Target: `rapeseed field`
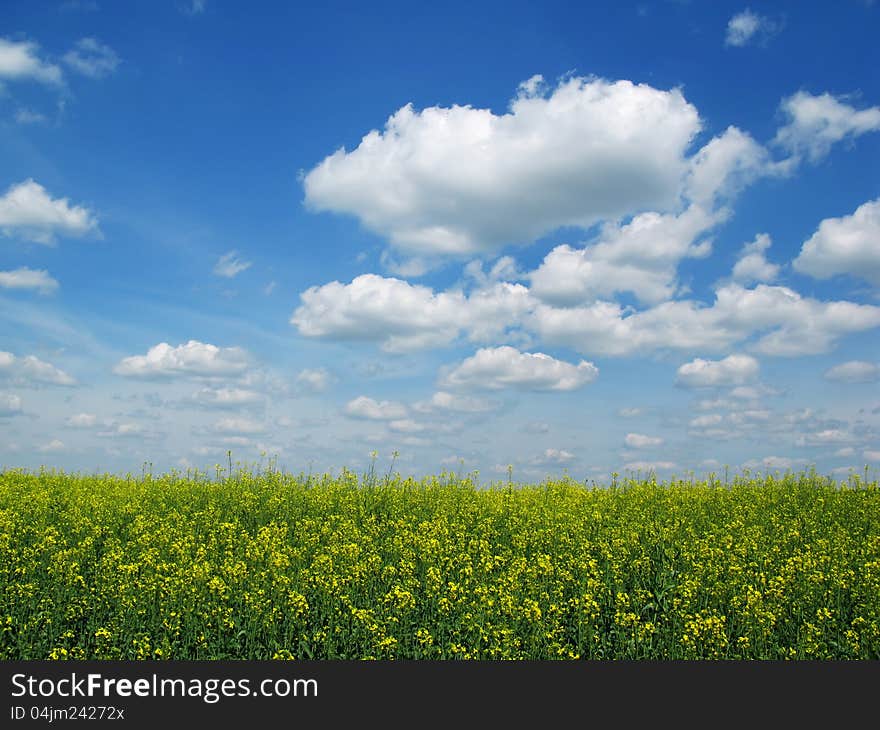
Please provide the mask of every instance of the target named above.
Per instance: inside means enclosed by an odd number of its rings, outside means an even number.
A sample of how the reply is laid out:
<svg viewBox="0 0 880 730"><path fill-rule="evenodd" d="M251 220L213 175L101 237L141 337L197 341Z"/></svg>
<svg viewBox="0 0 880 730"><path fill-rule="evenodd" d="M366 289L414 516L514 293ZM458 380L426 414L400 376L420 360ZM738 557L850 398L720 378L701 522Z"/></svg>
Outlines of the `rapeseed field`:
<svg viewBox="0 0 880 730"><path fill-rule="evenodd" d="M880 494L877 483L855 476L841 484L812 473L697 480L616 479L604 487L564 479L531 485L509 483L480 486L476 477L444 474L419 480L392 475L294 476L271 471L217 479L198 473L130 477L67 474L45 471L0 473L0 659L880 659Z"/></svg>

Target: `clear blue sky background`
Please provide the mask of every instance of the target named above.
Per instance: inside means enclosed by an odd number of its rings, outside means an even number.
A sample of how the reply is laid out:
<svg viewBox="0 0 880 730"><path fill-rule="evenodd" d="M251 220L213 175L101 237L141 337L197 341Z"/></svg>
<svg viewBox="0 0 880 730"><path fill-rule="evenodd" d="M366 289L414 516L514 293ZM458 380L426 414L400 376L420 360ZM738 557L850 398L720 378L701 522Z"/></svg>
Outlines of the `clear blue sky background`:
<svg viewBox="0 0 880 730"><path fill-rule="evenodd" d="M537 479L557 473L606 482L611 471L704 472L724 469L817 469L838 475L880 464L880 33L880 6L871 2L741 2L448 3L435 7L398 3L236 3L213 0L11 2L0 24L0 354L0 465L112 471L199 467L273 457L290 470L366 469L375 450L378 465L412 473L478 469L485 478ZM701 227L650 232L626 246L626 226L664 215L670 224L698 208L712 220ZM760 233L771 242L733 273ZM411 123L392 129L388 119L409 103ZM714 170L698 196L692 179ZM645 180L656 186L650 195L635 192Z"/></svg>

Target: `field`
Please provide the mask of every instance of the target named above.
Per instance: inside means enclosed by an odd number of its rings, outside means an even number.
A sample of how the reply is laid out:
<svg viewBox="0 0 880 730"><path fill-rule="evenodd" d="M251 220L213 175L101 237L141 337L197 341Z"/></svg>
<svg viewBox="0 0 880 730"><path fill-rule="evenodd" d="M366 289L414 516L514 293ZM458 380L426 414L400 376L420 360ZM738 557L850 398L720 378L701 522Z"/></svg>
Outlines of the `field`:
<svg viewBox="0 0 880 730"><path fill-rule="evenodd" d="M415 481L392 475L291 476L272 471L211 480L205 474L123 477L11 471L0 474L0 659L324 659L347 658L494 659L880 659L880 494L877 483L855 476L842 484L808 473L703 481L616 480L602 488L566 479L534 485L494 484L479 488L475 478L447 474Z"/></svg>

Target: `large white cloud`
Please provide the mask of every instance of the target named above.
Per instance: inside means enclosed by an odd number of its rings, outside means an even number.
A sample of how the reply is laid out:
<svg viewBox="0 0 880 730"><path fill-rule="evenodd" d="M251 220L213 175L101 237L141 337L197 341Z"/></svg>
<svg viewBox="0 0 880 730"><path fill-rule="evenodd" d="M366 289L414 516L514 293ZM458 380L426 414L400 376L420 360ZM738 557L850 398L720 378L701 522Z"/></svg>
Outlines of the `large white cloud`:
<svg viewBox="0 0 880 730"><path fill-rule="evenodd" d="M829 380L846 383L866 383L880 381L880 364L864 361L848 361L835 366L829 369L824 373L824 377Z"/></svg>
<svg viewBox="0 0 880 730"><path fill-rule="evenodd" d="M10 186L0 200L0 230L6 236L19 236L27 240L48 245L55 243L57 235L82 236L91 231L97 231L97 220L91 211L81 206L71 206L67 198L53 199L42 185L29 178L23 182Z"/></svg>
<svg viewBox="0 0 880 730"><path fill-rule="evenodd" d="M318 338L378 342L385 351L401 352L449 345L466 329L473 339L485 339L497 335L516 323L528 311L530 304L528 290L522 285L498 282L467 297L461 291L434 292L431 288L373 274L357 276L349 285L336 281L320 286L312 287L300 295L301 303L289 319L301 335Z"/></svg>
<svg viewBox="0 0 880 730"><path fill-rule="evenodd" d="M583 249L575 249L568 245L556 246L546 257L538 269L531 273L531 291L541 300L558 305L572 305L609 297L621 292L632 292L641 302L656 303L672 298L678 288L677 265L685 257L705 257L711 250L708 240L697 244L696 240L719 222L722 215L710 213L698 206L692 206L679 215L650 212L638 215L625 225L606 223L595 242Z"/></svg>
<svg viewBox="0 0 880 730"><path fill-rule="evenodd" d="M840 337L880 326L880 307L843 301L824 302L802 296L787 287L762 285L749 290L735 283L718 288L713 306L705 306L692 300L666 302L655 307L627 315L621 305L607 302L562 309L539 303L525 323L547 343L572 347L580 352L616 356L667 349L691 351L700 350L720 351L762 333L753 347L760 353L778 356L791 356L827 352Z"/></svg>
<svg viewBox="0 0 880 730"><path fill-rule="evenodd" d="M834 144L845 139L851 139L868 132L880 130L880 107L874 106L861 111L828 93L813 95L803 90L781 101L781 109L789 121L777 131L774 142L797 157L805 157L814 163L827 155Z"/></svg>
<svg viewBox="0 0 880 730"><path fill-rule="evenodd" d="M740 385L753 380L757 377L759 370L759 363L755 358L748 355L734 354L717 361L698 358L679 367L677 373L677 383L685 387L712 387Z"/></svg>
<svg viewBox="0 0 880 730"><path fill-rule="evenodd" d="M18 357L11 353L0 350L0 379L7 379L18 385L29 385L44 384L64 386L71 386L76 385L76 380L64 371L32 355L22 357Z"/></svg>
<svg viewBox="0 0 880 730"><path fill-rule="evenodd" d="M849 274L864 279L880 287L880 198L861 204L852 215L835 218L828 218L821 221L815 233L804 243L798 256L793 262L793 267L798 271L820 279L825 279L838 274Z"/></svg>
<svg viewBox="0 0 880 730"><path fill-rule="evenodd" d="M15 289L32 289L44 295L54 293L59 288L59 283L46 270L33 270L26 267L22 267L17 269L8 271L0 271L0 288Z"/></svg>
<svg viewBox="0 0 880 730"><path fill-rule="evenodd" d="M688 170L687 150L701 126L697 111L678 90L663 91L644 84L580 77L566 79L548 92L538 76L521 85L506 114L466 106L430 107L420 111L407 104L389 118L383 131L371 130L351 153L341 147L304 176L305 202L311 209L353 214L368 228L386 237L392 245L412 255L465 255L496 250L507 244L528 243L562 226L588 227L599 220L612 220L646 210L671 210L678 205L682 181Z"/></svg>
<svg viewBox="0 0 880 730"><path fill-rule="evenodd" d="M27 41L11 41L0 37L0 79L13 80L31 79L51 85L60 85L63 80L61 69L56 65L47 62L39 58L39 46L35 43Z"/></svg>
<svg viewBox="0 0 880 730"><path fill-rule="evenodd" d="M222 348L190 339L186 344L175 347L163 342L149 349L146 355L138 355L125 358L113 369L115 373L123 376L149 379L185 376L228 376L242 374L249 367L249 358L245 351L237 347Z"/></svg>
<svg viewBox="0 0 880 730"><path fill-rule="evenodd" d="M583 361L576 365L559 360L540 352L533 353L523 352L509 346L493 348L483 348L441 376L441 383L444 387L459 388L501 389L506 388L533 391L571 391L582 387L593 381L598 375L598 369L591 363Z"/></svg>
<svg viewBox="0 0 880 730"><path fill-rule="evenodd" d="M400 420L405 418L407 414L407 409L405 405L392 401L377 401L366 396L360 396L347 403L344 410L345 414L351 417L372 420Z"/></svg>

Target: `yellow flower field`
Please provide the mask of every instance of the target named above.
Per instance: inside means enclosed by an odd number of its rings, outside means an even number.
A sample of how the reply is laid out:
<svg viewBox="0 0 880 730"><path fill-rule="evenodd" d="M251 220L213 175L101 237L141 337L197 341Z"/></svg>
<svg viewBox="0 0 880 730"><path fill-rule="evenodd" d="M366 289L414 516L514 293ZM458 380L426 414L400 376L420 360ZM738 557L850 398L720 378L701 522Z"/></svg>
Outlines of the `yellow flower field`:
<svg viewBox="0 0 880 730"><path fill-rule="evenodd" d="M417 480L394 477L366 479L350 472L324 477L242 473L232 479L210 480L203 474L127 477L13 472L0 473L0 659L387 659L880 659L880 490L856 476L840 484L811 473L717 481L616 481L607 488L589 487L568 479L535 485L497 484L479 489L475 480L448 474Z"/></svg>

